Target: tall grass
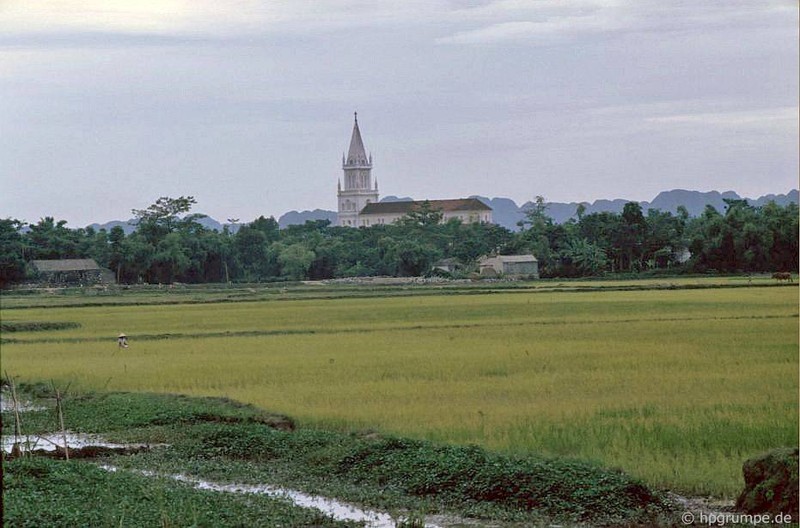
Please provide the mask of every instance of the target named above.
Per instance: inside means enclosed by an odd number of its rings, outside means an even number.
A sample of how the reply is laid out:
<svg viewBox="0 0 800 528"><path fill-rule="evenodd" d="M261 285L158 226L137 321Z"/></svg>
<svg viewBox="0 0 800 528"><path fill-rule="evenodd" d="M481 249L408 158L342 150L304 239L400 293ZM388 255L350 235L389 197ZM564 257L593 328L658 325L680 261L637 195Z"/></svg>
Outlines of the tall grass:
<svg viewBox="0 0 800 528"><path fill-rule="evenodd" d="M654 485L692 493L732 496L741 489L741 461L763 450L798 442L798 349L796 289L792 288L756 288L729 290L504 294L477 296L365 299L207 305L12 310L15 318L28 321L71 320L82 327L47 333L63 342L39 342L42 332L13 335L30 341L2 345L3 368L20 377L69 381L80 387L226 396L289 414L306 424L342 429L371 428L417 437L456 443L476 443L498 451L523 455L532 452L591 459L608 466L620 467ZM295 329L308 333L243 336L234 332ZM119 351L113 337L121 330L132 336L131 348ZM171 339L135 339L135 335L181 334ZM233 331L232 336L202 337L206 332Z"/></svg>

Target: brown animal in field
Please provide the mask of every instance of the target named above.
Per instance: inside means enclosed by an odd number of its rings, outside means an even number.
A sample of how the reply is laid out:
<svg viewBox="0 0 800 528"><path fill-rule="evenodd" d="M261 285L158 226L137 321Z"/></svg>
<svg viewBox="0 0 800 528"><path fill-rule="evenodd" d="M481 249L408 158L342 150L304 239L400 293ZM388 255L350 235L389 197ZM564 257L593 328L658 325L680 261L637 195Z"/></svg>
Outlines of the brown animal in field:
<svg viewBox="0 0 800 528"><path fill-rule="evenodd" d="M779 281L779 282L785 280L789 282L793 282L793 278L791 273L787 272L777 272L773 273L772 278L773 278Z"/></svg>

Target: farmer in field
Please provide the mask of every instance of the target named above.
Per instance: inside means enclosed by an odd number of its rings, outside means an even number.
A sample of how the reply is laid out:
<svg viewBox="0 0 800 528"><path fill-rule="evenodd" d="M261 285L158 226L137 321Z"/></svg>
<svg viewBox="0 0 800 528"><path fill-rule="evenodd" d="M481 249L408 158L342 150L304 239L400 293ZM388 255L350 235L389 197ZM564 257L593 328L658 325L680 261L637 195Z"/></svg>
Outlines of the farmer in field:
<svg viewBox="0 0 800 528"><path fill-rule="evenodd" d="M118 337L118 346L121 348L128 348L127 336L123 333L120 333Z"/></svg>

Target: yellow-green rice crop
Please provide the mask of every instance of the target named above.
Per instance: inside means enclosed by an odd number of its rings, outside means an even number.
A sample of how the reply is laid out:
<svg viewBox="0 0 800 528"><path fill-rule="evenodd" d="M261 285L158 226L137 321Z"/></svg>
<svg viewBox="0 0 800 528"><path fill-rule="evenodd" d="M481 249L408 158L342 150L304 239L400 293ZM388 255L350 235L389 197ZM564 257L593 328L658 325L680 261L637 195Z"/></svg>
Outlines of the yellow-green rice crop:
<svg viewBox="0 0 800 528"><path fill-rule="evenodd" d="M622 468L656 486L689 492L731 496L741 489L741 463L747 457L775 446L796 445L798 432L798 329L796 287L620 292L520 293L163 306L116 306L6 310L4 320L79 322L80 328L45 332L15 332L2 347L3 369L21 378L69 381L79 387L226 396L292 415L304 424L341 428L374 428L399 434L458 443L477 443L496 450L520 454L534 452L591 459L608 466ZM131 337L131 349L118 350L114 337L122 330Z"/></svg>

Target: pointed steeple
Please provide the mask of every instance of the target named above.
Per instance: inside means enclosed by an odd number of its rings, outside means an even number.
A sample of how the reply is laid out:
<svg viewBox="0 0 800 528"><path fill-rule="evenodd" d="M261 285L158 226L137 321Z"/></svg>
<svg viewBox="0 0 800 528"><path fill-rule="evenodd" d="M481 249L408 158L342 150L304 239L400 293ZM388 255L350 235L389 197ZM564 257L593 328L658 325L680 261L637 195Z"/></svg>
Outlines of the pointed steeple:
<svg viewBox="0 0 800 528"><path fill-rule="evenodd" d="M372 170L372 156L366 152L359 127L356 113L354 113L354 122L349 149L343 159L342 167L344 178L337 183L337 196L338 204L337 225L356 227L369 224L367 220L360 219L360 212L369 204L378 202L379 195L376 180L373 185Z"/></svg>
<svg viewBox="0 0 800 528"><path fill-rule="evenodd" d="M347 165L367 165L368 161L360 131L358 126L357 115L357 111L354 114L354 125L347 157Z"/></svg>

